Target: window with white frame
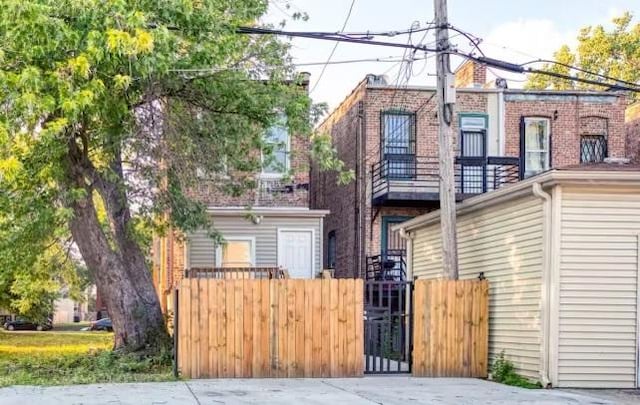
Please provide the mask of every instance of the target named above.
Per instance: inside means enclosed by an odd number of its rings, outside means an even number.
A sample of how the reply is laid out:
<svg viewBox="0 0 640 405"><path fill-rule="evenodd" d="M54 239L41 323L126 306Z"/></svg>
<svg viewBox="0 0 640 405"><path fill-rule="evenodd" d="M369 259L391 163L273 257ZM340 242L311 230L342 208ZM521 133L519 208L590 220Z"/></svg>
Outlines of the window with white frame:
<svg viewBox="0 0 640 405"><path fill-rule="evenodd" d="M544 171L549 170L550 166L550 119L542 117L525 117L523 128L523 159L524 169L523 173L525 178L535 175Z"/></svg>
<svg viewBox="0 0 640 405"><path fill-rule="evenodd" d="M226 242L218 247L216 253L216 266L224 268L238 268L255 267L255 240L252 238L226 237Z"/></svg>
<svg viewBox="0 0 640 405"><path fill-rule="evenodd" d="M275 124L266 131L265 136L265 149L262 154L262 174L269 176L280 176L288 172L290 168L290 138L288 128L286 124L286 118L282 115Z"/></svg>

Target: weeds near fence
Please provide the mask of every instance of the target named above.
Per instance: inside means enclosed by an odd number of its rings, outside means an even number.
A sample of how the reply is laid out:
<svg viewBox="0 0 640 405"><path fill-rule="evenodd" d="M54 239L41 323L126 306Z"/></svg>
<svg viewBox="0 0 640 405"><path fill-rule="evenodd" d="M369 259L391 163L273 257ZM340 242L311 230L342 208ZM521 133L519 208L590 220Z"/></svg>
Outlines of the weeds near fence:
<svg viewBox="0 0 640 405"><path fill-rule="evenodd" d="M504 351L502 351L494 362L491 368L492 379L497 382L512 386L533 389L542 387L539 382L532 382L526 378L520 375L515 371L515 367L513 363L507 359L505 359Z"/></svg>
<svg viewBox="0 0 640 405"><path fill-rule="evenodd" d="M48 385L81 384L101 382L125 382L164 381L173 379L171 372L171 358L170 353L161 356L140 358L140 356L120 354L112 351L113 341L113 334L104 332L6 332L0 331L0 387L14 385Z"/></svg>

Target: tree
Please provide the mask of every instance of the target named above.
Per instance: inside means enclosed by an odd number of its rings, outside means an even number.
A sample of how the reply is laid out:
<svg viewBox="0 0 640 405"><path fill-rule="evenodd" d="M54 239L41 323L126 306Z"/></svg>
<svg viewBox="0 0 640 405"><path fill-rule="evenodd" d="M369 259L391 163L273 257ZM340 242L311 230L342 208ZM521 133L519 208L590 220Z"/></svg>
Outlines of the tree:
<svg viewBox="0 0 640 405"><path fill-rule="evenodd" d="M261 135L285 113L290 131L305 137L311 133L310 111L315 111L288 64L287 45L270 36L255 37L235 34L236 27L253 24L266 10L267 0L4 0L0 9L0 92L4 101L0 110L0 229L4 229L0 257L7 268L24 270L43 258L48 246L71 235L108 307L115 329L115 348L130 351L155 351L168 345L167 331L141 245L140 224L168 225L183 232L210 225L203 206L191 198L189 191L198 183L197 171L230 173L225 188L233 193L254 185L249 176L235 175L259 170L262 156L271 154ZM325 168L342 168L323 137L316 137L314 147Z"/></svg>
<svg viewBox="0 0 640 405"><path fill-rule="evenodd" d="M54 301L62 296L63 294L77 301L85 300L84 293L89 284L86 268L68 255L66 249L70 248L70 244L63 245L56 243L40 254L31 256L27 266L12 267L15 263L8 260L3 260L4 268L0 275L0 308L5 308L35 321L45 321L54 311Z"/></svg>
<svg viewBox="0 0 640 405"><path fill-rule="evenodd" d="M632 24L633 16L630 12L626 12L621 16L613 19L613 27L609 32L601 25L593 27L588 26L580 30L577 47L573 50L567 45L563 45L554 54L554 61L564 64L545 63L542 70L549 71L566 75L572 74L577 77L593 80L602 80L602 78L582 71L575 71L564 65L571 65L587 71L634 83L640 82L640 24ZM561 90L574 89L594 89L603 90L602 86L593 85L556 78L540 74L531 74L526 88L543 89L549 88Z"/></svg>

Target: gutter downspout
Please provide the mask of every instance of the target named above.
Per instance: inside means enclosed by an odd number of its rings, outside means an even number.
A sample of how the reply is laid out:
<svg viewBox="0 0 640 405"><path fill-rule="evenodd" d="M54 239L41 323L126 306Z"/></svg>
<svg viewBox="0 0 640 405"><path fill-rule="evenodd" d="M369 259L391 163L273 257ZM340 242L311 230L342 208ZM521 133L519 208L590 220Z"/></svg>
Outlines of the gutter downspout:
<svg viewBox="0 0 640 405"><path fill-rule="evenodd" d="M552 384L549 377L550 339L550 302L551 280L551 271L552 225L551 195L542 190L541 184L536 182L532 186L533 195L543 200L543 261L541 305L540 303L541 321L541 328L542 340L541 344L542 366L540 372L542 386L546 388L551 388Z"/></svg>

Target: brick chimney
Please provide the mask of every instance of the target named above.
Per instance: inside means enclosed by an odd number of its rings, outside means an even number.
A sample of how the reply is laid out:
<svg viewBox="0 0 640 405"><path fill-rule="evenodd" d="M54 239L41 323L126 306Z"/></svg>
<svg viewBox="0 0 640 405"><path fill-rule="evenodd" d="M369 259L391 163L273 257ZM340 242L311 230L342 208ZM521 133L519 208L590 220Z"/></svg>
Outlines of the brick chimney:
<svg viewBox="0 0 640 405"><path fill-rule="evenodd" d="M467 59L455 72L455 88L483 88L486 82L486 66Z"/></svg>

